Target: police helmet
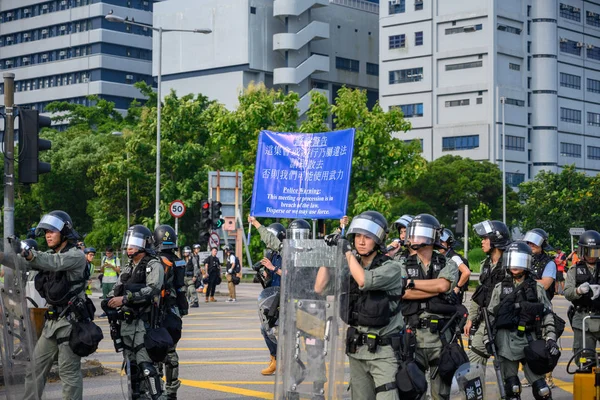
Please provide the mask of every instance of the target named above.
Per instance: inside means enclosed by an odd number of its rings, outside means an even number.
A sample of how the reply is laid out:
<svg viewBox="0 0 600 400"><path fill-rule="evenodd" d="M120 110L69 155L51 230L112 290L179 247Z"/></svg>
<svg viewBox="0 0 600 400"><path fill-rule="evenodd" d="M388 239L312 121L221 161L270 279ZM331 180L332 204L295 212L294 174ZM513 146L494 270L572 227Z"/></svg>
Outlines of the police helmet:
<svg viewBox="0 0 600 400"><path fill-rule="evenodd" d="M453 248L456 243L456 241L453 233L450 229L446 228L444 228L441 233L440 240L441 242L445 242L447 245L447 249Z"/></svg>
<svg viewBox="0 0 600 400"><path fill-rule="evenodd" d="M579 237L577 253L580 258L588 257L592 258L596 258L600 257L600 233L594 230L587 230Z"/></svg>
<svg viewBox="0 0 600 400"><path fill-rule="evenodd" d="M201 248L200 244L194 244L193 247L194 250L198 249L202 249Z"/></svg>
<svg viewBox="0 0 600 400"><path fill-rule="evenodd" d="M134 225L129 228L124 235L123 241L121 246L125 251L129 248L133 248L139 251L143 251L147 253L153 253L153 248L154 242L153 233L146 227L142 225Z"/></svg>
<svg viewBox="0 0 600 400"><path fill-rule="evenodd" d="M540 228L536 228L526 232L525 237L524 235L523 241L533 244L542 248L543 250L548 251L553 250L553 247L548 244L548 235L546 231Z"/></svg>
<svg viewBox="0 0 600 400"><path fill-rule="evenodd" d="M406 214L404 214L396 220L393 224L394 229L396 229L400 234L400 230L402 227L407 228L413 219L413 216Z"/></svg>
<svg viewBox="0 0 600 400"><path fill-rule="evenodd" d="M95 254L96 253L96 249L92 247L88 247L84 249L84 254L88 254L91 253Z"/></svg>
<svg viewBox="0 0 600 400"><path fill-rule="evenodd" d="M60 232L62 236L68 240L77 240L80 238L78 233L73 228L73 224L70 216L65 212L60 210L56 210L44 215L38 224L35 231L36 235L40 236L49 230Z"/></svg>
<svg viewBox="0 0 600 400"><path fill-rule="evenodd" d="M177 248L177 235L174 229L169 225L164 224L157 227L154 231L153 238L156 248L160 251L168 250Z"/></svg>
<svg viewBox="0 0 600 400"><path fill-rule="evenodd" d="M491 247L501 250L505 250L510 243L510 233L508 227L503 222L495 220L485 220L485 221L475 224L473 228L478 236L482 238L489 238Z"/></svg>
<svg viewBox="0 0 600 400"><path fill-rule="evenodd" d="M185 246L183 249L183 254L184 256L188 256L190 255L192 251L190 247L189 246Z"/></svg>
<svg viewBox="0 0 600 400"><path fill-rule="evenodd" d="M286 230L284 226L280 223L271 223L266 229L274 235L281 241L283 241L286 237Z"/></svg>
<svg viewBox="0 0 600 400"><path fill-rule="evenodd" d="M302 219L294 219L288 226L286 233L286 238L295 240L306 239L310 239L310 233L311 229L310 225L306 220Z"/></svg>
<svg viewBox="0 0 600 400"><path fill-rule="evenodd" d="M31 248L38 250L38 244L36 240L32 239L27 239L23 241Z"/></svg>
<svg viewBox="0 0 600 400"><path fill-rule="evenodd" d="M414 217L407 229L406 240L412 248L433 245L441 247L440 240L441 232L442 228L438 220L432 215L424 213L425 214L420 214Z"/></svg>
<svg viewBox="0 0 600 400"><path fill-rule="evenodd" d="M385 249L385 242L388 231L388 225L384 216L376 211L365 211L354 218L348 228L347 237L350 243L354 244L354 239L356 234L362 234L374 240L376 244L382 248L380 249Z"/></svg>
<svg viewBox="0 0 600 400"><path fill-rule="evenodd" d="M532 251L525 241L516 241L508 245L503 255L503 261L502 265L507 269L515 268L516 269L521 269L527 271L531 270L532 256Z"/></svg>

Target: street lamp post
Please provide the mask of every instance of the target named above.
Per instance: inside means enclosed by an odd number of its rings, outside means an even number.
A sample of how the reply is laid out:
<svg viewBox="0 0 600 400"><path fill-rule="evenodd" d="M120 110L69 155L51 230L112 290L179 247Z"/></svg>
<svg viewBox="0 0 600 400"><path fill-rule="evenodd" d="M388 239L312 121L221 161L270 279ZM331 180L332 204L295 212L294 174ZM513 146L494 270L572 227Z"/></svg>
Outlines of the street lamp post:
<svg viewBox="0 0 600 400"><path fill-rule="evenodd" d="M157 116L156 157L156 170L155 207L155 228L159 226L160 198L160 170L161 148L161 103L162 59L162 36L163 32L182 32L206 34L212 33L212 30L208 29L164 29L161 27L154 27L153 25L141 23L118 16L111 13L105 16L105 19L111 22L123 23L152 29L154 31L158 32L158 41L157 94Z"/></svg>
<svg viewBox="0 0 600 400"><path fill-rule="evenodd" d="M129 178L127 178L126 183L126 198L127 206L126 204L127 210L127 216L126 214L127 225L126 229L130 228L130 182ZM117 136L123 136L123 133L118 131L114 131L116 132L112 132L112 135ZM127 162L129 159L129 152L126 152L126 156Z"/></svg>
<svg viewBox="0 0 600 400"><path fill-rule="evenodd" d="M506 224L506 161L506 151L505 128L505 97L501 97L500 99L502 106L502 136L501 140L502 152L502 188L503 198L502 203L503 219L503 223Z"/></svg>

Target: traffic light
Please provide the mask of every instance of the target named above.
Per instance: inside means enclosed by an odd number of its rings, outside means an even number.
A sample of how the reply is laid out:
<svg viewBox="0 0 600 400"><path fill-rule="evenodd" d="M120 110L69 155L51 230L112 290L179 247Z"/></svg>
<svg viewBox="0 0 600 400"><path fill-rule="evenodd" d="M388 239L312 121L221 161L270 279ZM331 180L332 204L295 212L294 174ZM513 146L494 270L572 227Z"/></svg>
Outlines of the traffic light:
<svg viewBox="0 0 600 400"><path fill-rule="evenodd" d="M453 214L453 224L450 226L454 229L455 234L460 235L464 234L464 208L460 208L456 210L455 210Z"/></svg>
<svg viewBox="0 0 600 400"><path fill-rule="evenodd" d="M20 118L18 139L19 143L18 160L19 182L24 184L37 183L39 174L47 173L51 171L51 164L39 161L39 152L51 149L51 141L39 138L39 132L42 128L51 126L51 122L50 117L40 116L38 110L23 109L19 109L19 118Z"/></svg>
<svg viewBox="0 0 600 400"><path fill-rule="evenodd" d="M208 231L211 227L211 218L210 214L211 212L210 207L210 203L206 200L202 200L201 203L201 216L199 226L201 232L206 231L204 230Z"/></svg>
<svg viewBox="0 0 600 400"><path fill-rule="evenodd" d="M204 230L199 232L199 243L202 244L208 244L210 236L210 232L208 230Z"/></svg>
<svg viewBox="0 0 600 400"><path fill-rule="evenodd" d="M221 211L222 203L218 201L213 201L211 205L211 220L212 228L214 229L218 229L222 227L225 221L221 217L222 213Z"/></svg>

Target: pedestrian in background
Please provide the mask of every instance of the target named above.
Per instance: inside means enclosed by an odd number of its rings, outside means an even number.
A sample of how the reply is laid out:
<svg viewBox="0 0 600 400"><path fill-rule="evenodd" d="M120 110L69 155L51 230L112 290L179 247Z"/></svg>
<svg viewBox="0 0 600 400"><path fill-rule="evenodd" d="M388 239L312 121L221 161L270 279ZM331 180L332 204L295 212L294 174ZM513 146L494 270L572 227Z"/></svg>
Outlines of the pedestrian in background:
<svg viewBox="0 0 600 400"><path fill-rule="evenodd" d="M555 264L557 265L557 269L556 282L555 292L560 295L564 295L565 277L564 278L565 268L567 265L567 256L560 248L556 248L556 254L554 260Z"/></svg>
<svg viewBox="0 0 600 400"><path fill-rule="evenodd" d="M221 263L217 255L217 248L213 247L211 250L211 255L207 257L204 261L205 268L208 279L208 286L206 292L206 298L205 302L215 302L217 301L214 297L215 290L217 285L220 284L221 276Z"/></svg>
<svg viewBox="0 0 600 400"><path fill-rule="evenodd" d="M104 255L101 260L101 265L100 272L102 275L102 295L101 299L104 299L108 298L108 294L113 290L113 288L117 282L120 271L120 266L121 266L119 258L114 254L114 250L111 246L107 247ZM106 313L102 313L99 317L102 318L106 317Z"/></svg>
<svg viewBox="0 0 600 400"><path fill-rule="evenodd" d="M92 282L91 277L93 274L95 270L95 268L92 262L95 257L96 253L96 252L95 248L91 247L89 247L84 249L84 253L86 257L87 268L89 269L89 274L90 278L87 283L86 290L86 294L87 296L91 296L92 292Z"/></svg>
<svg viewBox="0 0 600 400"><path fill-rule="evenodd" d="M232 250L229 246L225 246L224 250L226 255L226 277L228 284L229 298L226 302L236 302L236 286L233 281L233 280L241 270L241 266L239 260L235 255Z"/></svg>

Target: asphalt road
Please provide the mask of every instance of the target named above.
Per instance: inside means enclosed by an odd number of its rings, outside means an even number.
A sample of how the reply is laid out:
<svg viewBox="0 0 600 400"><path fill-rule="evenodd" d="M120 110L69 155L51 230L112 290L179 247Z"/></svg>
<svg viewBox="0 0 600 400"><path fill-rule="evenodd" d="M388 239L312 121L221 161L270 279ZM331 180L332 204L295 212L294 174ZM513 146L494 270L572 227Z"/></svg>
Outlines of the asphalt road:
<svg viewBox="0 0 600 400"><path fill-rule="evenodd" d="M269 355L259 330L256 306L256 298L261 289L258 284L241 283L238 287L238 303L225 303L226 297L218 296L218 303L201 303L199 308L192 308L189 315L185 317L183 335L179 345L181 387L179 391L179 399L273 399L274 376L261 376L260 371L268 364ZM88 358L100 361L109 371L106 375L84 379L84 399L91 400L123 399L126 391L126 380L119 372L123 355L115 353L110 337L106 318L95 321L103 328L105 338L97 353ZM572 354L573 331L568 326L561 340L562 354L560 361L554 372L556 387L553 391L553 400L573 399L573 375L566 374L566 365ZM487 369L486 390L486 399L496 399L498 393L490 361ZM60 383L54 381L46 386L45 396L48 400L61 399ZM566 321L566 313L569 303L561 296L556 296L553 303L556 310ZM533 399L531 388L523 388L523 399ZM226 286L221 284L221 291L226 292ZM99 303L96 293L93 300Z"/></svg>

